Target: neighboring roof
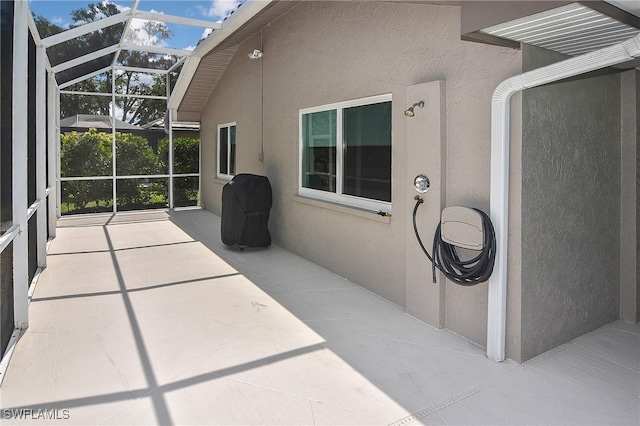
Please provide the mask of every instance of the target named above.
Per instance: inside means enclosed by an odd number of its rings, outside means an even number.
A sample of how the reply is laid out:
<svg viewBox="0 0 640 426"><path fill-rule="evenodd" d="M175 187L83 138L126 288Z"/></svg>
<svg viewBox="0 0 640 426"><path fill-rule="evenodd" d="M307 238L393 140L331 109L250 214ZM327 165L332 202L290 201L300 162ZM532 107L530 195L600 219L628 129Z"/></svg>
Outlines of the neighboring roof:
<svg viewBox="0 0 640 426"><path fill-rule="evenodd" d="M91 128L102 129L112 129L112 118L109 116L97 115L80 114L69 117L60 120L60 128L70 128L87 129ZM116 130L141 130L141 127L116 119L115 121Z"/></svg>
<svg viewBox="0 0 640 426"><path fill-rule="evenodd" d="M172 124L172 129L175 131L187 131L198 132L200 129L200 122L178 122L174 121ZM144 130L166 131L167 125L165 118L160 118L141 126Z"/></svg>

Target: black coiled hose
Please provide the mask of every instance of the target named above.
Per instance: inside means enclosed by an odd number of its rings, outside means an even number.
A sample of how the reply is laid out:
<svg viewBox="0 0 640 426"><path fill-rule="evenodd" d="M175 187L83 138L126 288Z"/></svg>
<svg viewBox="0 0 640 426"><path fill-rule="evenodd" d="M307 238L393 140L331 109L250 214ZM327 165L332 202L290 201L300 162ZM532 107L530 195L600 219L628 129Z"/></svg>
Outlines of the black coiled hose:
<svg viewBox="0 0 640 426"><path fill-rule="evenodd" d="M482 210L474 209L482 215L484 235L483 248L478 256L466 261L460 259L454 246L445 242L441 238L441 223L438 224L434 237L432 250L434 254L433 259L426 249L419 235L416 222L416 214L419 207L424 201L420 196L415 196L416 203L413 212L413 225L415 234L419 244L423 251L432 263L433 282L436 283L436 268L442 272L448 279L464 286L472 286L487 281L492 273L495 261L496 240L494 230L490 219Z"/></svg>

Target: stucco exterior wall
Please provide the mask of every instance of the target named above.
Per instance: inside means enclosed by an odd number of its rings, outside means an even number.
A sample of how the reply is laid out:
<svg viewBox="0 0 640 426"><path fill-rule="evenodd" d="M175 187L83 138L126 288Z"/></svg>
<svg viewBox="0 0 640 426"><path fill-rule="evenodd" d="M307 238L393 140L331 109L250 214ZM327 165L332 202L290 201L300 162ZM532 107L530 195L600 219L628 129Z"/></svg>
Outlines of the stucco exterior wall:
<svg viewBox="0 0 640 426"><path fill-rule="evenodd" d="M522 361L528 359L618 318L620 282L620 193L621 154L620 147L620 74L604 76L554 84L540 88L528 90L523 93L522 190ZM522 51L525 71L560 60L565 56L537 48L525 46Z"/></svg>
<svg viewBox="0 0 640 426"><path fill-rule="evenodd" d="M637 251L638 239L637 217L638 213L637 183L638 177L637 147L638 143L638 117L637 80L638 70L629 70L621 74L621 194L620 205L621 209L620 250L620 278L621 282L620 297L620 318L629 322L636 322L640 319L638 301L639 285L637 263L638 255Z"/></svg>
<svg viewBox="0 0 640 426"><path fill-rule="evenodd" d="M460 7L409 3L337 2L304 2L244 42L239 48L202 113L202 151L203 207L220 214L223 182L215 180L216 144L216 125L236 121L238 150L237 171L268 175L273 187L274 199L270 228L275 242L399 305L405 306L407 274L407 248L414 236L407 231L414 203L411 191L407 191L414 177L407 172L408 153L423 150L426 143L419 137L408 138L404 111L414 99L407 99L407 87L444 80L442 89L445 121L442 176L432 175L432 179L446 182L439 200L447 205L461 205L480 208L488 212L490 175L490 103L492 92L502 80L521 72L521 54L518 50L460 41ZM298 197L298 114L300 109L386 93L393 95L392 128L392 218L383 218L375 214ZM435 317L444 319L444 326L482 345L486 345L487 283L466 289L449 283L438 294L442 311ZM420 278L426 286L432 286L429 259L423 258L425 275ZM247 53L262 46L265 56L259 61L248 60ZM413 120L425 119L430 112L427 107L417 110ZM512 124L514 139L520 134L519 118ZM258 161L262 143L264 147L264 162ZM429 242L433 236L425 235L424 239ZM421 170L428 175L434 170Z"/></svg>

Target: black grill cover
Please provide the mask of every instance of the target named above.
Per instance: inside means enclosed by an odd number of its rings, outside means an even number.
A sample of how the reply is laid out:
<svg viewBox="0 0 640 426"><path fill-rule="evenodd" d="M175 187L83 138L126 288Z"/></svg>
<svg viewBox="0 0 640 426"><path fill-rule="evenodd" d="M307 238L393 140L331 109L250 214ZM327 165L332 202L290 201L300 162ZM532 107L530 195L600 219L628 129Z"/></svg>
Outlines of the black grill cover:
<svg viewBox="0 0 640 426"><path fill-rule="evenodd" d="M271 243L271 238L268 228L269 215L272 204L272 191L268 177L249 174L238 174L223 187L222 196L221 237L224 244L232 246L268 247Z"/></svg>

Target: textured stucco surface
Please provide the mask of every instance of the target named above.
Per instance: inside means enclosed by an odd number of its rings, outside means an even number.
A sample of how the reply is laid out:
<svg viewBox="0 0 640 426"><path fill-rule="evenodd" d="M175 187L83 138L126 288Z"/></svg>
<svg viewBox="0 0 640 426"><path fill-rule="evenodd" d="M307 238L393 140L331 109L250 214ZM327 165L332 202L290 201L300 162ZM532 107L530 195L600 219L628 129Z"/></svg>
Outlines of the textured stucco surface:
<svg viewBox="0 0 640 426"><path fill-rule="evenodd" d="M640 198L640 71L636 71L636 142L636 203ZM639 209L636 204L636 322L640 321L640 228L637 223L640 223L640 208Z"/></svg>
<svg viewBox="0 0 640 426"><path fill-rule="evenodd" d="M400 305L405 305L407 239L414 237L406 232L414 202L407 189L414 178L407 173L407 152L424 149L423 140L407 140L404 111L409 105L406 88L415 84L444 80L446 88L446 125L445 176L433 176L446 182L445 205L463 205L488 210L490 174L490 102L492 92L501 81L521 72L521 52L516 50L461 41L459 7L427 4L322 1L304 2L242 43L202 113L202 154L203 206L219 214L222 183L215 180L215 132L217 123L237 121L238 171L268 175L273 187L274 199L270 228L276 242L312 261ZM392 124L392 193L393 215L390 219L322 203L304 202L296 195L298 182L298 110L305 108L391 92L393 99ZM442 296L446 327L482 345L486 344L487 283L465 289L449 283ZM262 61L250 61L246 54L260 46L262 39L264 55ZM264 145L264 162L257 161L262 141ZM418 111L414 120L429 112L426 108ZM424 285L431 285L429 276L424 276Z"/></svg>
<svg viewBox="0 0 640 426"><path fill-rule="evenodd" d="M637 226L638 202L637 193L638 167L637 157L638 131L637 86L636 88L638 70L629 70L621 73L621 194L620 205L621 209L620 250L620 319L630 322L638 322L638 278L637 259L638 231Z"/></svg>
<svg viewBox="0 0 640 426"><path fill-rule="evenodd" d="M636 71L636 151L636 203L640 200L640 71ZM638 208L636 204L636 322L640 321L640 228L637 224L640 223L640 208Z"/></svg>
<svg viewBox="0 0 640 426"><path fill-rule="evenodd" d="M620 282L620 75L611 75L555 84L525 91L523 95L522 186L522 361L528 359L618 318ZM563 59L561 55L525 45L523 52L523 68L530 69Z"/></svg>

